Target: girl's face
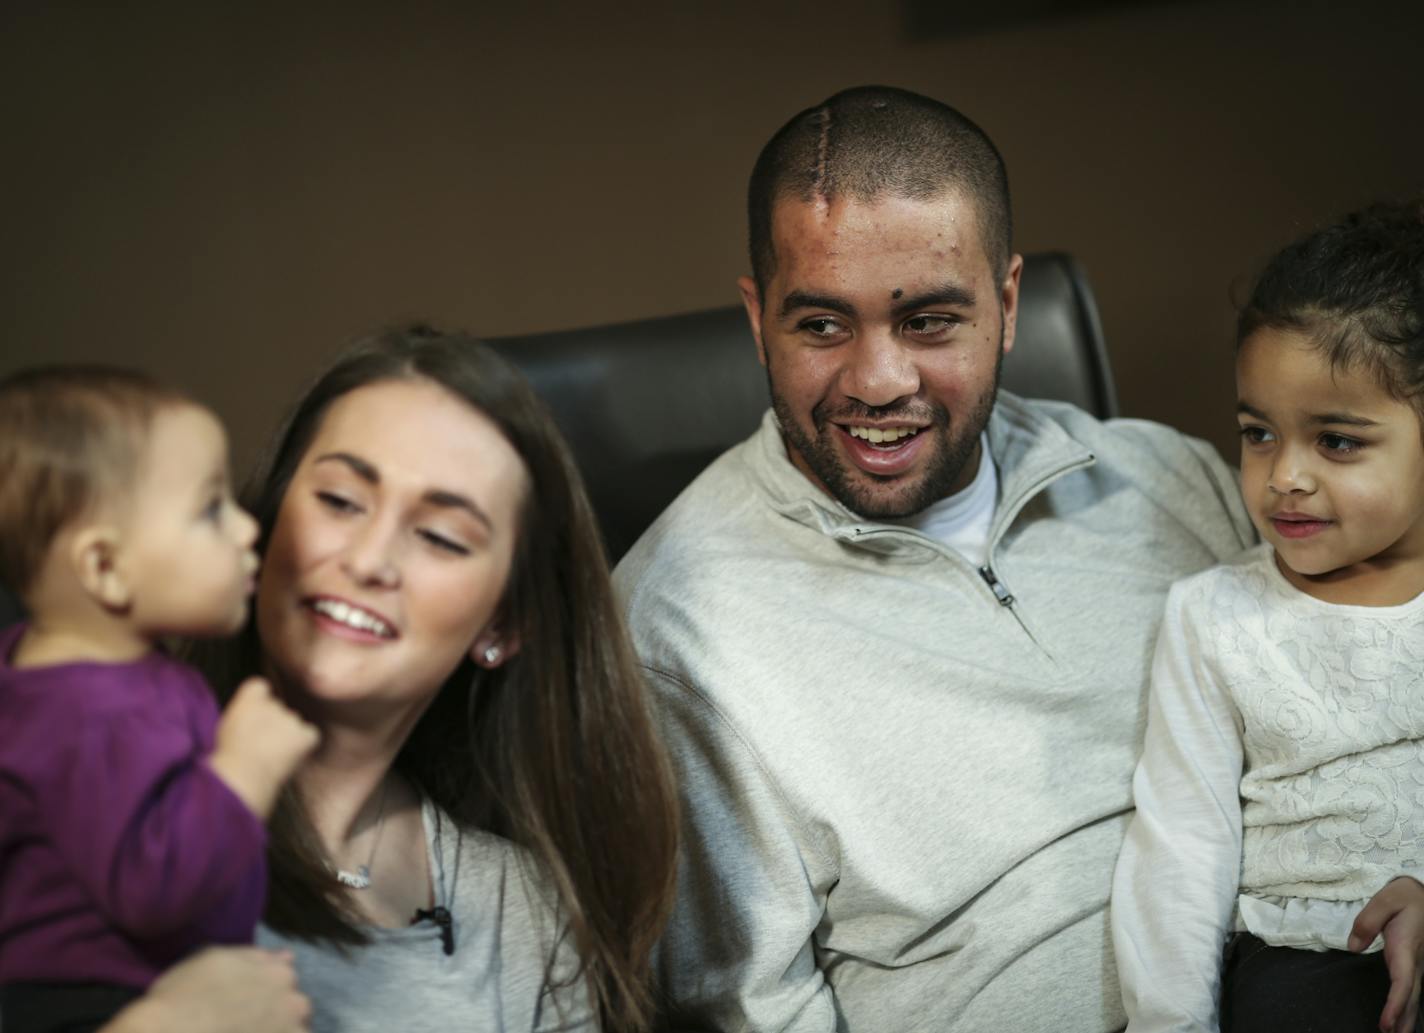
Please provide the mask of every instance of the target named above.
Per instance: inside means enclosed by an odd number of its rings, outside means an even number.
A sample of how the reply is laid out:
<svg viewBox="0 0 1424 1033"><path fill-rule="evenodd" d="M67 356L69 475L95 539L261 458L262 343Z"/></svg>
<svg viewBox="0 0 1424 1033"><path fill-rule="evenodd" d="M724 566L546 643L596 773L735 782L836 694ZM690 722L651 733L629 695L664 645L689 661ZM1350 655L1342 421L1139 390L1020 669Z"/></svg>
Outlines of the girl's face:
<svg viewBox="0 0 1424 1033"><path fill-rule="evenodd" d="M506 659L518 645L499 627L500 608L515 549L519 508L528 488L528 474L521 458L488 417L434 382L393 380L360 387L334 401L296 470L282 502L264 560L257 594L256 617L264 652L278 681L316 716L403 713L413 722L465 655L482 662L485 649L496 644Z"/></svg>
<svg viewBox="0 0 1424 1033"><path fill-rule="evenodd" d="M1412 406L1393 397L1366 371L1333 368L1321 350L1301 334L1262 329L1243 342L1237 358L1238 416L1242 437L1241 467L1243 496L1258 531L1275 549L1282 572L1309 594L1329 595L1323 585L1358 579L1390 586L1415 586L1404 597L1424 591L1424 444L1419 417Z"/></svg>

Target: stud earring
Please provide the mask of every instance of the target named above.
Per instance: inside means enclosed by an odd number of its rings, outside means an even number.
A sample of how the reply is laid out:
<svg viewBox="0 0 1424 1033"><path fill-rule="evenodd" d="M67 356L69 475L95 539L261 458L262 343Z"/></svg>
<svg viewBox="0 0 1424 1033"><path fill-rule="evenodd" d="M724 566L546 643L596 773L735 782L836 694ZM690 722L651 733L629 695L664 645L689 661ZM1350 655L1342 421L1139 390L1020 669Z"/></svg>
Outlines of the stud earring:
<svg viewBox="0 0 1424 1033"><path fill-rule="evenodd" d="M484 650L483 657L487 664L494 665L499 661L501 654L500 648L495 645L491 645Z"/></svg>

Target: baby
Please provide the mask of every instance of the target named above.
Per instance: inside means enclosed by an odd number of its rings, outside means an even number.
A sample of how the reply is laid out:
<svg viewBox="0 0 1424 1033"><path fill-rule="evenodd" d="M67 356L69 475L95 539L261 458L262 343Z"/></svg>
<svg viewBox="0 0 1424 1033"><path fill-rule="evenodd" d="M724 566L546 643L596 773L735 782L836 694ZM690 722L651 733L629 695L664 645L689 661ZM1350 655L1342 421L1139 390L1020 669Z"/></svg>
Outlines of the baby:
<svg viewBox="0 0 1424 1033"><path fill-rule="evenodd" d="M263 908L266 884L264 823L284 782L317 743L316 731L276 700L262 678L245 682L220 720L211 691L195 672L167 657L160 644L168 636L225 636L241 628L254 584L256 523L231 498L224 431L210 411L140 374L105 368L53 368L29 370L0 381L0 580L20 595L29 621L0 631L0 1021L6 1032L98 1028L173 962L203 944L250 942Z"/></svg>

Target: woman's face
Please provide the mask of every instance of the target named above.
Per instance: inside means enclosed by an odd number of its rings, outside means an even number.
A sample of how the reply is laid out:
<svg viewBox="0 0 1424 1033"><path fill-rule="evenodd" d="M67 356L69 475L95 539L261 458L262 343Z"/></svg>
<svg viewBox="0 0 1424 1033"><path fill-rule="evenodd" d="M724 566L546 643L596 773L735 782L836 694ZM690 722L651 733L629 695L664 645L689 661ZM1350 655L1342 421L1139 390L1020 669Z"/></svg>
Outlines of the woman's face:
<svg viewBox="0 0 1424 1033"><path fill-rule="evenodd" d="M529 486L526 465L490 419L435 382L396 380L366 385L338 398L329 408L284 497L263 562L257 593L256 622L270 670L283 686L319 715L348 711L372 715L423 710L461 659L496 645L506 658L519 644L503 634L497 620L516 545L518 511Z"/></svg>

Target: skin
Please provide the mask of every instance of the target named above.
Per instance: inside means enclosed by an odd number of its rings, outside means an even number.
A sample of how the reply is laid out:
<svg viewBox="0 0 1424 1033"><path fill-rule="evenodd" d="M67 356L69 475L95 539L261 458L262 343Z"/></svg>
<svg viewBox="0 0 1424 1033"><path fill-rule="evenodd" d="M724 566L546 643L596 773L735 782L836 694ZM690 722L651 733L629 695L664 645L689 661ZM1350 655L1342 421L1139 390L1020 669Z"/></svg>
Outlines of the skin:
<svg viewBox="0 0 1424 1033"><path fill-rule="evenodd" d="M173 967L154 983L146 994L103 1027L102 1033L296 1033L309 1028L310 1003L298 990L289 954L247 948L209 949Z"/></svg>
<svg viewBox="0 0 1424 1033"><path fill-rule="evenodd" d="M284 697L323 728L323 743L295 778L318 833L334 862L349 870L370 862L373 886L352 894L352 902L374 923L396 927L407 925L415 908L429 907L431 893L417 793L390 769L397 752L450 673L468 655L482 666L498 666L518 650L518 641L501 626L501 606L518 535L519 509L528 489L528 474L518 454L488 418L434 382L386 381L356 389L333 403L299 464L278 513L258 589L256 616L270 674ZM322 608L338 604L380 621L379 627L353 628ZM493 662L484 656L490 645L501 651Z"/></svg>
<svg viewBox="0 0 1424 1033"><path fill-rule="evenodd" d="M246 607L258 561L252 547L257 535L257 523L233 500L228 477L226 436L219 422L207 410L194 406L165 407L154 417L140 481L119 525L125 545L119 563L132 591L133 627L145 639L165 634L220 635L234 633L246 621Z"/></svg>
<svg viewBox="0 0 1424 1033"><path fill-rule="evenodd" d="M1416 409L1394 397L1365 370L1333 369L1326 357L1306 336L1264 329L1242 343L1237 364L1243 495L1256 528L1274 548L1281 572L1300 590L1328 602L1364 605L1392 605L1406 602L1424 591L1424 435Z"/></svg>
<svg viewBox="0 0 1424 1033"><path fill-rule="evenodd" d="M1395 398L1365 370L1335 369L1311 339L1294 332L1262 330L1244 341L1237 355L1238 417L1242 432L1242 491L1254 524L1274 549L1279 570L1301 591L1331 603L1373 606L1398 605L1424 592L1424 431L1414 407ZM1390 882L1368 902L1354 922L1349 947L1360 952L1382 934L1391 985L1379 1027L1387 1033L1412 1033L1418 1015L1421 971L1424 967L1424 885L1403 876Z"/></svg>
<svg viewBox="0 0 1424 1033"><path fill-rule="evenodd" d="M816 485L855 513L878 519L910 516L970 484L979 466L980 436L993 407L1001 360L1013 343L1022 259L1013 255L1005 279L997 281L983 246L973 203L951 190L928 201L889 196L866 202L842 198L805 203L789 198L776 203L771 222L776 269L762 292L748 276L738 282L791 460ZM916 432L879 446L851 434L851 427Z"/></svg>

